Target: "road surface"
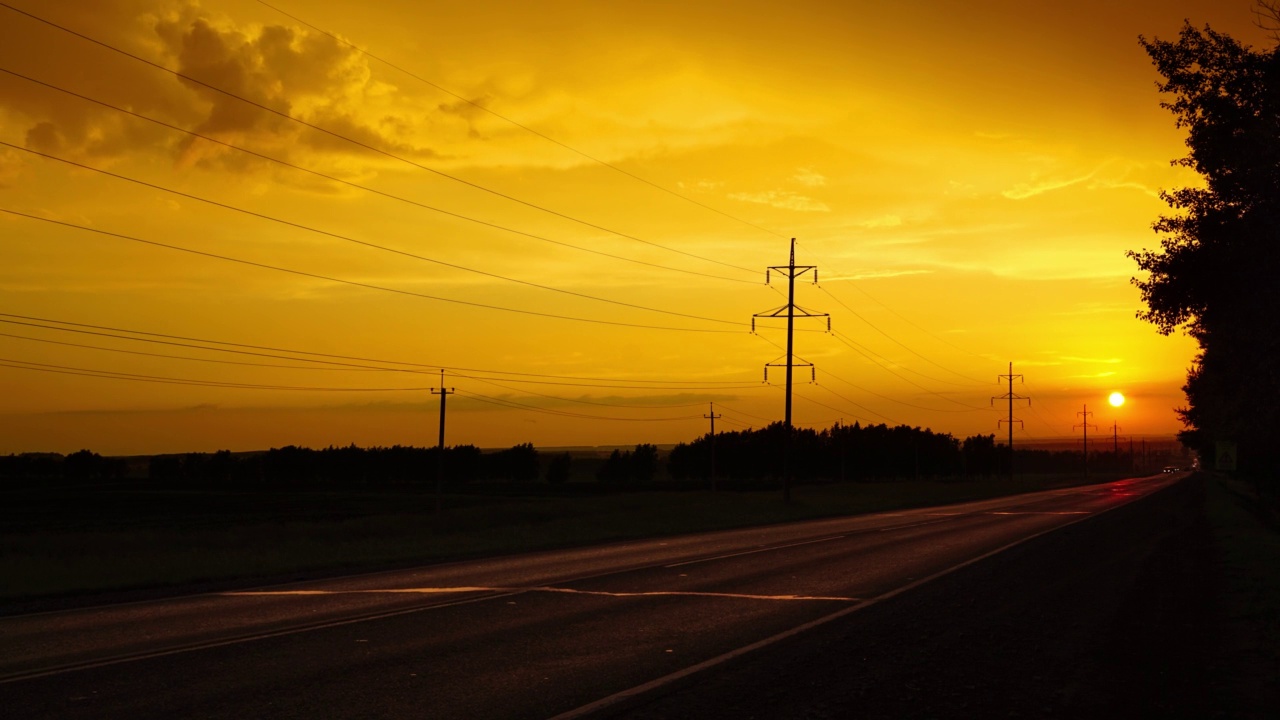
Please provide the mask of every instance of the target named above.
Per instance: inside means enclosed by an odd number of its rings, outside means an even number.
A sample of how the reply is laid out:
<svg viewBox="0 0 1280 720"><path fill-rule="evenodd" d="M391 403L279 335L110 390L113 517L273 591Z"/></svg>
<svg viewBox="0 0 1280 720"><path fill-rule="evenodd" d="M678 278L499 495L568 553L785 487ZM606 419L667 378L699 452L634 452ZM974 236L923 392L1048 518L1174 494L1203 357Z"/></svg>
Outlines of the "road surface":
<svg viewBox="0 0 1280 720"><path fill-rule="evenodd" d="M572 549L229 592L0 618L0 704L7 716L24 718L327 717L535 718L584 716L653 689L714 670L730 658L767 653L772 644L800 633L822 633L822 625L886 600L992 553L1163 489L1183 477L1166 475L956 505Z"/></svg>

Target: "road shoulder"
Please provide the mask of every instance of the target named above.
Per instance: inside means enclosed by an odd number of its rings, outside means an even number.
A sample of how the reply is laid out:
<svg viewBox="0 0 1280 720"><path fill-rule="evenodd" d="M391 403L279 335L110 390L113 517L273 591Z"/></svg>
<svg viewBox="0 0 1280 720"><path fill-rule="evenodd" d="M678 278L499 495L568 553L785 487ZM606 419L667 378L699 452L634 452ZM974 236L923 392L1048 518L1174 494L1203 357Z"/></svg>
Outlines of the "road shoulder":
<svg viewBox="0 0 1280 720"><path fill-rule="evenodd" d="M1221 513L1219 491L1194 477L1157 494L1029 542L806 635L617 709L616 716L638 718L834 718L1109 717L1113 716L1206 717L1252 717L1256 708L1274 702L1274 690L1260 684L1268 681L1265 653L1255 645L1256 657L1239 655L1241 637L1267 641L1253 634L1260 620L1247 595L1232 599L1245 582L1221 548L1235 520ZM1241 665L1255 660L1259 671L1241 673Z"/></svg>

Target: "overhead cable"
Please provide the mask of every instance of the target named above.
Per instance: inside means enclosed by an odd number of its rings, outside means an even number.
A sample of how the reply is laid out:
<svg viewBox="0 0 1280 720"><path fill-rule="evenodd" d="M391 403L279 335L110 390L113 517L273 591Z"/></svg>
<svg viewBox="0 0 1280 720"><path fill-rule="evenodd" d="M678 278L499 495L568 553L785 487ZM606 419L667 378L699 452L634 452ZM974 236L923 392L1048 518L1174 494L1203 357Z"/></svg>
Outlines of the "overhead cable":
<svg viewBox="0 0 1280 720"><path fill-rule="evenodd" d="M353 138L255 101L168 67L41 17L0 2L0 6L127 57L182 79L340 140L469 187L504 199L587 227L664 250L746 272L754 272L753 270L650 241L560 212L487 187L444 172L389 151Z"/></svg>
<svg viewBox="0 0 1280 720"><path fill-rule="evenodd" d="M0 140L0 145L33 154L48 159L182 197L309 232L329 237L372 249L378 250L425 262L526 286L614 305L692 319L743 326L744 323L667 310L606 298L532 282L437 259L395 248L312 227L148 182L19 146Z"/></svg>
<svg viewBox="0 0 1280 720"><path fill-rule="evenodd" d="M473 107L602 166L666 193L745 225L778 237L787 237L782 234L748 221L630 172L616 165L580 150L455 92L374 54L352 43L333 33L323 29L262 0L257 0L263 5L313 30L329 37L339 43Z"/></svg>
<svg viewBox="0 0 1280 720"><path fill-rule="evenodd" d="M691 275L730 282L756 285L754 281L707 273L640 260L546 237L440 208L308 168L187 129L31 77L0 66L1 72L76 98L194 137L234 150L238 152L353 188L467 222L551 244L639 265Z"/></svg>
<svg viewBox="0 0 1280 720"><path fill-rule="evenodd" d="M513 377L494 378L510 382L535 382L518 378L548 378L554 380L579 381L581 387L599 387L615 389L717 389L727 386L733 389L748 387L740 380L651 380L628 378L605 378L485 369L317 352L154 332L41 317L0 312L0 323L4 323L45 329L156 344L259 357L265 357L351 368L411 372L421 372L428 368L433 376L439 369ZM379 363L400 367L379 367L360 363ZM632 383L637 385L606 384L591 385L586 383ZM707 387L687 388L692 382ZM270 353L289 353L284 355Z"/></svg>
<svg viewBox="0 0 1280 720"><path fill-rule="evenodd" d="M0 207L0 212L21 217L157 247L313 279L367 289L467 306L541 317L603 325L682 332L729 333L740 331L662 326L587 318L482 303L451 298L334 277L234 257L136 237L63 221L46 218ZM734 323L726 320L717 322Z"/></svg>

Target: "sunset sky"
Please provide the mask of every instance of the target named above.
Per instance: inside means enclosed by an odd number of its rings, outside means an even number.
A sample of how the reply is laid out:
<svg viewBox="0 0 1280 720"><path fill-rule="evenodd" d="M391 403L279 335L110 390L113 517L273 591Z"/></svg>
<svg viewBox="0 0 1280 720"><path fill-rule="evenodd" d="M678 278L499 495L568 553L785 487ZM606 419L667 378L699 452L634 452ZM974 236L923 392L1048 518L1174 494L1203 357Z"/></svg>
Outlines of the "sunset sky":
<svg viewBox="0 0 1280 720"><path fill-rule="evenodd" d="M1148 436L1172 433L1195 343L1181 335L1163 337L1133 315L1141 308L1127 251L1159 244L1149 225L1167 208L1156 193L1198 181L1169 162L1186 153L1137 36L1174 38L1184 19L1263 45L1248 0L850 2L464 2L293 0L2 0L0 30L0 453L92 449L105 454L260 449L276 446L435 444L441 367L448 368L448 444L553 446L685 442L706 432L709 401L723 417L716 430L759 427L783 415L782 370L762 367L781 358L786 337L775 320L751 334L751 317L785 303L786 282L764 283L766 266L786 265L789 238L797 238L797 263L818 266L818 284L797 284L797 303L832 319L797 321L796 354L818 368L796 372L795 424L902 423L954 434L999 433L1001 373L1025 374L1015 442L1070 436L1086 403L1100 432ZM1129 398L1119 410L1106 403L1113 390Z"/></svg>

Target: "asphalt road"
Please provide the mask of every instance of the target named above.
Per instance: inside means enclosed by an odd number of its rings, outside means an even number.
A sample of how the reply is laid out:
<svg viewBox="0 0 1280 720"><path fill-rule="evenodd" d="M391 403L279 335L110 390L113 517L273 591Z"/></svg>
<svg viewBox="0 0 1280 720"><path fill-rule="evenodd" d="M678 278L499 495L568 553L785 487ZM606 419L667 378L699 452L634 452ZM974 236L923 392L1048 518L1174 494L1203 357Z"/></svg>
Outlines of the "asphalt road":
<svg viewBox="0 0 1280 720"><path fill-rule="evenodd" d="M822 633L822 624L858 611L1017 543L1114 508L1166 487L1181 477L1165 475L965 504L532 554L240 591L0 618L0 705L7 717L108 718L423 717L512 718L584 715L649 688L714 672L723 661L740 656L766 657L774 641L803 633Z"/></svg>

